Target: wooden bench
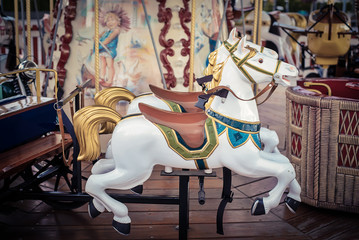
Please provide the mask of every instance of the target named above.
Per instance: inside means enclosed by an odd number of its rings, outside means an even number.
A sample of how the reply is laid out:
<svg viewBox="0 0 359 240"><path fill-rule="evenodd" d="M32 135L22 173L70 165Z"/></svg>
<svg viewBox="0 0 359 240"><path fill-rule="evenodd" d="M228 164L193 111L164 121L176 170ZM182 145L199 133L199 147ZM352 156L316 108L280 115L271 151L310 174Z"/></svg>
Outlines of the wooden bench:
<svg viewBox="0 0 359 240"><path fill-rule="evenodd" d="M37 162L61 153L62 151L62 141L61 134L57 132L53 132L48 135L44 137L39 138L32 141L16 147L4 152L0 153L0 179L8 178L8 177L21 171L28 166ZM72 143L72 140L70 134L65 134L65 148L69 147Z"/></svg>

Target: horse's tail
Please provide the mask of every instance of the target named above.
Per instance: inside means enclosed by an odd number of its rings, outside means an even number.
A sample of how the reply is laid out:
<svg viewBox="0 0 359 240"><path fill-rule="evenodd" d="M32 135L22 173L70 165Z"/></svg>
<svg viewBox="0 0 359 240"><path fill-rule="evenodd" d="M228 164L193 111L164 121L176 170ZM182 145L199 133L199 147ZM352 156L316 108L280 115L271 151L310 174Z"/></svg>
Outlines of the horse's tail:
<svg viewBox="0 0 359 240"><path fill-rule="evenodd" d="M126 101L130 103L136 96L131 92L125 88L119 87L111 87L102 90L95 95L94 100L96 105L100 105L109 107L113 109L114 110L116 110L116 106L119 101ZM115 124L108 122L104 124L101 127L100 133L112 133L115 126Z"/></svg>
<svg viewBox="0 0 359 240"><path fill-rule="evenodd" d="M74 128L80 148L80 152L77 160L89 160L89 161L97 159L100 154L101 150L100 142L99 137L99 125L109 122L116 124L120 121L122 117L117 111L105 106L93 105L95 106L88 106L81 109L74 114Z"/></svg>

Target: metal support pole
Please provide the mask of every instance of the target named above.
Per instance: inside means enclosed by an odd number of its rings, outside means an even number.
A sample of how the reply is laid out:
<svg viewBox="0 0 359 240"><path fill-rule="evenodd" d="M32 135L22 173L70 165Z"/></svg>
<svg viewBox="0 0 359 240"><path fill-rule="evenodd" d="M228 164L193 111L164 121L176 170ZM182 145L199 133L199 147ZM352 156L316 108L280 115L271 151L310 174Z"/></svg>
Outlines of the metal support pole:
<svg viewBox="0 0 359 240"><path fill-rule="evenodd" d="M26 0L26 18L27 26L26 24L27 36L27 58L29 59L30 56L32 56L31 45L31 15L30 0Z"/></svg>
<svg viewBox="0 0 359 240"><path fill-rule="evenodd" d="M50 56L47 56L45 68L51 68L53 56L54 49L55 49L57 33L58 29L58 24L60 20L62 9L63 0L60 0L58 8L56 23L54 32L53 37L53 39L51 47ZM43 94L46 98L47 94L47 90L49 78L49 74L46 74L46 77L44 87Z"/></svg>
<svg viewBox="0 0 359 240"><path fill-rule="evenodd" d="M156 58L160 73L164 89L167 89L167 86L166 81L163 74L159 58L156 46L154 39L153 34L150 23L148 17L148 15L144 0L140 0L142 1L143 10L144 8L146 22L148 26L149 31L151 38L155 53Z"/></svg>
<svg viewBox="0 0 359 240"><path fill-rule="evenodd" d="M243 0L241 0L241 7L242 5L241 12L242 25L243 29L243 37L246 33L245 28L244 17L244 13Z"/></svg>
<svg viewBox="0 0 359 240"><path fill-rule="evenodd" d="M255 0L254 20L253 37L253 43L258 44L256 45L261 45L261 33L262 15L263 4L262 0Z"/></svg>
<svg viewBox="0 0 359 240"><path fill-rule="evenodd" d="M221 21L219 31L217 36L216 45L216 49L218 48L220 44L219 45L220 41L220 37L219 37L222 31L224 21L226 18L226 8L227 10L229 0L226 0L224 7Z"/></svg>
<svg viewBox="0 0 359 240"><path fill-rule="evenodd" d="M19 26L18 19L19 21L18 10L18 1L16 0L14 2L14 9L15 25L15 37L16 53L16 64L17 66L20 62L19 61Z"/></svg>
<svg viewBox="0 0 359 240"><path fill-rule="evenodd" d="M26 44L25 26L25 22L24 9L24 4L23 0L20 0L20 6L21 14L22 28L22 32L24 47L24 51L27 52L27 48L28 46Z"/></svg>
<svg viewBox="0 0 359 240"><path fill-rule="evenodd" d="M34 0L34 5L36 14L36 18L39 31L40 38L41 42L41 56L45 57L44 56L44 52L42 50L44 49L43 44L43 40L44 38L41 24L40 23L40 18L38 8L37 0Z"/></svg>
<svg viewBox="0 0 359 240"><path fill-rule="evenodd" d="M100 87L99 82L100 78L99 59L99 41L100 43L99 34L99 0L95 0L95 40L94 38L95 46L95 85L96 93L100 91Z"/></svg>
<svg viewBox="0 0 359 240"><path fill-rule="evenodd" d="M191 13L191 25L190 44L190 66L189 85L189 92L192 92L193 90L194 76L194 54L195 32L195 9L196 1L194 0L192 0Z"/></svg>
<svg viewBox="0 0 359 240"><path fill-rule="evenodd" d="M189 189L189 176L180 176L179 189L179 239L187 239L187 234L189 226L189 199L188 195Z"/></svg>

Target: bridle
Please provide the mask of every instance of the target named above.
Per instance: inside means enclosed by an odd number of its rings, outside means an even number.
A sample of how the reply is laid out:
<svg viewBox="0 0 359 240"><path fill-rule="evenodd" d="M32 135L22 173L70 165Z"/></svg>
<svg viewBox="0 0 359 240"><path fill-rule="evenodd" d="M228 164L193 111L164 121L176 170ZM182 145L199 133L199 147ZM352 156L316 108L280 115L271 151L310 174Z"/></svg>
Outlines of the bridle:
<svg viewBox="0 0 359 240"><path fill-rule="evenodd" d="M206 95L210 94L213 95L219 95L215 93L217 92L222 91L221 95L223 95L223 90L227 90L227 91L232 93L237 99L244 101L249 101L254 100L261 96L270 89L271 90L267 96L262 102L257 105L259 105L265 102L272 94L274 92L278 85L274 80L281 77L277 73L282 61L278 60L277 61L275 69L273 73L255 66L247 61L257 54L257 50L248 46L246 48L250 50L242 59L234 55L234 51L236 50L240 40L239 40L234 44L232 45L225 40L223 44L229 53L229 55L223 63L227 61L230 55L232 60L237 67L248 80L254 84L255 82L252 76L245 70L244 65L258 72L260 72L266 75L272 76L272 80L265 88L252 98L248 99L244 99L237 96L230 88L223 86L217 86L211 89L206 91ZM261 51L264 50L262 46Z"/></svg>
<svg viewBox="0 0 359 240"><path fill-rule="evenodd" d="M248 46L246 48L250 50L250 52L245 56L241 59L234 55L234 51L235 51L239 42L238 40L232 47L226 40L224 43L225 47L229 53L232 59L239 69L247 78L247 79L253 83L255 83L254 79L252 77L243 67L244 65L254 70L262 73L268 75L272 76L272 77L274 81L274 76L278 71L279 68L282 61L278 60L277 61L276 67L274 72L273 73L265 70L253 65L253 64L248 63L248 60L254 56L258 51L255 49Z"/></svg>

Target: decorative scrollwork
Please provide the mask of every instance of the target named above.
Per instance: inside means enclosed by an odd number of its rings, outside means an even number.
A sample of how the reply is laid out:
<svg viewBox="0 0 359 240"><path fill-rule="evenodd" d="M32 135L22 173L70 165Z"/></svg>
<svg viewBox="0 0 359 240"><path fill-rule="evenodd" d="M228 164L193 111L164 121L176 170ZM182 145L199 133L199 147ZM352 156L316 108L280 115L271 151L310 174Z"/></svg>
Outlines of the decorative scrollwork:
<svg viewBox="0 0 359 240"><path fill-rule="evenodd" d="M164 25L162 29L159 38L159 44L165 48L160 53L160 59L163 64L164 68L168 71L164 75L164 77L166 81L167 88L169 89L176 86L176 78L174 74L173 68L172 68L170 63L167 58L168 54L170 56L174 56L175 53L173 49L171 48L174 44L174 40L170 39L166 40L166 36L171 25L170 22L172 18L172 10L169 8L165 8L166 2L166 0L157 0L157 2L159 2L158 12L157 16L160 23L164 23Z"/></svg>
<svg viewBox="0 0 359 240"><path fill-rule="evenodd" d="M191 22L191 12L189 12L189 8L188 4L190 0L183 0L183 2L184 8L180 8L179 15L180 23L185 32L186 36L187 36L187 40L183 38L180 40L182 44L183 48L181 51L181 55L184 56L189 56L190 52L190 30L187 26L186 24L190 22ZM184 81L183 85L186 87L190 86L189 85L189 75L190 61L188 57L188 60L184 69L183 74Z"/></svg>
<svg viewBox="0 0 359 240"><path fill-rule="evenodd" d="M72 25L71 22L75 19L76 15L76 11L77 1L75 0L70 0L68 6L65 7L64 19L65 33L65 34L60 37L60 40L62 44L58 47L61 53L58 64L57 63L58 80L61 88L62 86L63 88L65 82L66 74L65 64L66 64L70 54L70 47L69 45L72 39L73 35Z"/></svg>

